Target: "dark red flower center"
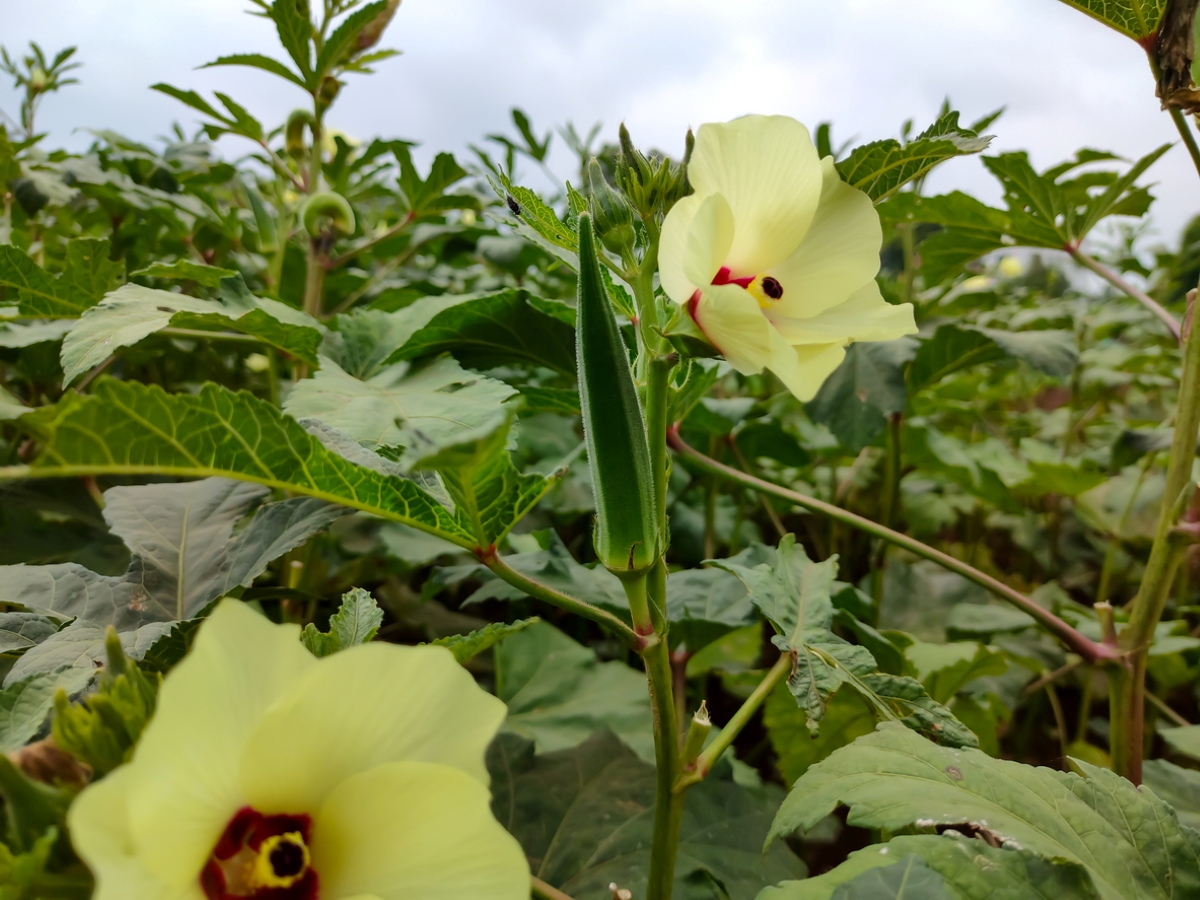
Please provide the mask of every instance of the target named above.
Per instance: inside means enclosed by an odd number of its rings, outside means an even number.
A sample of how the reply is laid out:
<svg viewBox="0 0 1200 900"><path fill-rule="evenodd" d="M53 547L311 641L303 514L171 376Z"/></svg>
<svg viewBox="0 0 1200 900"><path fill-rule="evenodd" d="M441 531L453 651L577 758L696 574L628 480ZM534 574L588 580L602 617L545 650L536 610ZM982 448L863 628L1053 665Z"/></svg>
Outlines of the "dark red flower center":
<svg viewBox="0 0 1200 900"><path fill-rule="evenodd" d="M200 883L207 900L319 900L317 873L311 867L308 846L311 830L311 818L307 815L266 815L246 806L233 816L217 843L200 877Z"/></svg>

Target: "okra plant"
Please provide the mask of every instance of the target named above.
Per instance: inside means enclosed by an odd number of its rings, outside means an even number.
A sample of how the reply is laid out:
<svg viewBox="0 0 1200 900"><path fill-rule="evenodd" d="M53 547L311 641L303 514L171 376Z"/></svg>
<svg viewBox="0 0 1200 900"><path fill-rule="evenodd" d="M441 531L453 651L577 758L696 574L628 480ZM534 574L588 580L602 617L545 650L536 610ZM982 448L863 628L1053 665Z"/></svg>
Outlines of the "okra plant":
<svg viewBox="0 0 1200 900"><path fill-rule="evenodd" d="M420 164L408 138L357 139L336 129L338 98L388 58L400 0L250 0L279 36L278 54L232 53L207 64L256 68L289 83L298 105L282 122L264 123L235 97L157 83L190 117L154 147L103 130L84 154L51 149L34 116L82 76L99 48L0 53L23 105L0 131L0 756L0 899L349 900L710 900L1032 897L1078 900L1200 898L1200 568L1196 454L1200 417L1200 343L1192 329L1200 217L1173 247L1149 245L1144 224L1154 198L1143 176L1171 146L1089 150L1041 172L1021 152L991 152L999 112L966 123L947 103L929 128L852 147L783 114L701 123L667 152L640 148L625 126L541 132L516 108L511 131ZM1158 98L1200 174L1193 61L1196 0L1068 0L1148 53ZM939 165L985 166L1003 187L1002 209L960 192L931 195L925 178ZM549 149L560 137L579 166L559 181ZM557 185L545 196L521 185L533 166Z"/></svg>

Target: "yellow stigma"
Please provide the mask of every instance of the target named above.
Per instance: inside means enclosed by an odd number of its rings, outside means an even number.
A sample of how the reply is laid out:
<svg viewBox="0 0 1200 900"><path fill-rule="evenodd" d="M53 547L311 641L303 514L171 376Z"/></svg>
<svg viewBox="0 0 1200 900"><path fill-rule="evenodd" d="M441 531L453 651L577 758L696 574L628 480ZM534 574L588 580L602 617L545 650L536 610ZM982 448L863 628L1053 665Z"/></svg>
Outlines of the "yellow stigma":
<svg viewBox="0 0 1200 900"><path fill-rule="evenodd" d="M304 877L310 865L310 854L301 834L297 831L284 834L271 836L263 841L254 860L249 882L253 888L288 888Z"/></svg>
<svg viewBox="0 0 1200 900"><path fill-rule="evenodd" d="M768 308L783 297L783 287L777 279L771 276L765 276L759 275L745 289L755 298L761 308Z"/></svg>

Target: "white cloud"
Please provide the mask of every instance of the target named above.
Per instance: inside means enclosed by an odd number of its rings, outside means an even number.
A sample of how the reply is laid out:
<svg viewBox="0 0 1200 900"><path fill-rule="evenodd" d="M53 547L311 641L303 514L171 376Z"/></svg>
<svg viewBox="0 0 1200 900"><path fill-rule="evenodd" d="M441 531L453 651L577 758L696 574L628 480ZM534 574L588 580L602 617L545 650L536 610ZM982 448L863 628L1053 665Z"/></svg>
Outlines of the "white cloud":
<svg viewBox="0 0 1200 900"><path fill-rule="evenodd" d="M868 139L894 134L907 117L924 126L948 94L969 119L1006 104L1009 112L995 125L998 149L1028 149L1036 166L1052 165L1081 146L1102 147L1133 158L1177 136L1158 106L1144 56L1135 44L1053 0L846 0L835 3L793 0L406 0L385 40L405 54L382 65L378 76L350 83L330 122L355 136L384 135L420 139L426 152L456 150L506 125L509 106L523 106L542 130L571 119L583 127L602 120L610 137L623 118L640 144L678 150L686 127L751 111L789 113L811 124L833 119L835 137ZM205 92L227 90L266 122L279 122L304 96L267 75L245 69L194 69L224 52L277 52L269 22L245 15L243 0L0 0L5 42L11 52L32 38L48 49L78 43L83 84L46 100L39 119L57 141L80 148L89 138L73 128L112 128L143 140L164 133L172 120L195 123L192 112L146 87L159 80ZM1200 183L1185 152L1177 146L1150 172L1162 184L1153 216L1162 233L1170 238L1200 207ZM931 181L931 190L967 189L990 201L999 199L994 183L976 160L948 164ZM572 171L570 157L560 145L553 163L565 177ZM16 114L16 96L1 88L0 109Z"/></svg>

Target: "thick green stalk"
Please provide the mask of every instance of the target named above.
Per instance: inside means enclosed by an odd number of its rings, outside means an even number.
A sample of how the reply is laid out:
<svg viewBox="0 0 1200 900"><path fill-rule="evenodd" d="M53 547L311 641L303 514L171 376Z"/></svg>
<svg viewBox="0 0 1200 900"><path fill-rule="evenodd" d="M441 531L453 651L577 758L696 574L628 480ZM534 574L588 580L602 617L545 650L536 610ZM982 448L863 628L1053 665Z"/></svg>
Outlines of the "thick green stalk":
<svg viewBox="0 0 1200 900"><path fill-rule="evenodd" d="M1120 652L1114 648L1092 641L1063 620L1019 592L974 567L907 535L900 533L832 504L781 487L720 463L696 451L680 438L676 429L672 427L668 439L670 446L701 469L714 473L757 491L775 496L877 537L936 563L963 576L1024 611L1076 653L1093 665L1109 665L1121 658Z"/></svg>
<svg viewBox="0 0 1200 900"><path fill-rule="evenodd" d="M1169 113L1182 139L1197 170L1200 174L1200 148L1183 112L1176 108L1172 107Z"/></svg>
<svg viewBox="0 0 1200 900"><path fill-rule="evenodd" d="M667 641L663 639L642 654L647 673L652 710L656 757L656 804L646 900L671 900L676 856L683 809L684 793L674 791L675 785L682 768L678 723L674 708L673 682Z"/></svg>

